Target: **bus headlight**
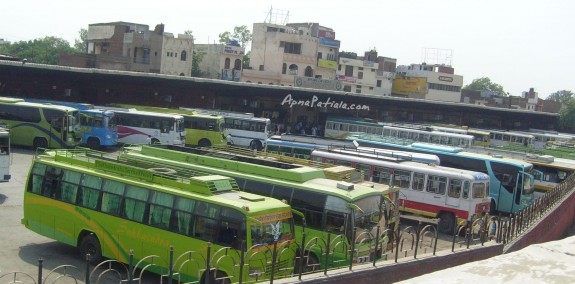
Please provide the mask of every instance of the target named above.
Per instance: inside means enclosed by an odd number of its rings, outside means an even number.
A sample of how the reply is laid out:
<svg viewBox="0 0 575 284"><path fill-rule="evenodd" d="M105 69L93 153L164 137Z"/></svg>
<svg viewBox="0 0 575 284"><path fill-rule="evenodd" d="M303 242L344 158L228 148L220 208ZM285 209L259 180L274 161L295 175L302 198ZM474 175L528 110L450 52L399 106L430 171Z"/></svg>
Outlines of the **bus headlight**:
<svg viewBox="0 0 575 284"><path fill-rule="evenodd" d="M105 135L106 139L110 139L113 137L110 135L106 135L106 137Z"/></svg>

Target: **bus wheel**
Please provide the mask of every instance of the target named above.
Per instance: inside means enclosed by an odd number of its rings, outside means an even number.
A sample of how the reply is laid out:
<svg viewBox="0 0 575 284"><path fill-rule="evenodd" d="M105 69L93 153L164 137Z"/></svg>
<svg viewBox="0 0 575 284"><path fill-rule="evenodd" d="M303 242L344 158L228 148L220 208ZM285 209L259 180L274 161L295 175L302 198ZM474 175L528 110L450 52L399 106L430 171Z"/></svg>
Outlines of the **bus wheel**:
<svg viewBox="0 0 575 284"><path fill-rule="evenodd" d="M47 148L48 146L48 142L45 138L39 137L38 137L34 139L33 144L33 149L35 150L39 148Z"/></svg>
<svg viewBox="0 0 575 284"><path fill-rule="evenodd" d="M202 139L198 142L198 146L201 147L209 147L211 146L211 142L207 139Z"/></svg>
<svg viewBox="0 0 575 284"><path fill-rule="evenodd" d="M438 228L439 232L448 234L452 234L454 229L454 219L455 221L453 214L448 212L444 212L439 215L439 219Z"/></svg>
<svg viewBox="0 0 575 284"><path fill-rule="evenodd" d="M96 264L100 262L102 258L102 252L100 244L98 238L93 234L89 234L84 237L81 241L80 246L80 254L83 259L85 259L87 254L90 254L90 264Z"/></svg>
<svg viewBox="0 0 575 284"><path fill-rule="evenodd" d="M151 140L151 144L153 145L156 144L160 144L160 141L159 140L154 138L154 139Z"/></svg>
<svg viewBox="0 0 575 284"><path fill-rule="evenodd" d="M254 140L252 141L251 141L250 145L250 149L253 150L261 151L263 147L262 144L259 140Z"/></svg>
<svg viewBox="0 0 575 284"><path fill-rule="evenodd" d="M217 277L216 277L215 272L216 271L212 271L208 274L210 274L210 279L209 283L224 284L230 284L231 282L229 278L225 278L224 277L228 277L227 276L224 272L220 271L217 272ZM206 283L205 278L206 274L204 273L201 278L200 284L201 283ZM225 279L216 280L216 278L217 278L223 278Z"/></svg>
<svg viewBox="0 0 575 284"><path fill-rule="evenodd" d="M294 270L296 274L299 274L300 266L300 262L303 261L303 265L302 267L303 273L307 273L320 270L319 269L319 262L317 258L313 253L308 252L302 257L298 257L298 259L295 264L296 266ZM299 256L299 251L298 254Z"/></svg>
<svg viewBox="0 0 575 284"><path fill-rule="evenodd" d="M100 148L100 144L99 139L92 137L88 139L87 144L87 145L90 149L97 150Z"/></svg>

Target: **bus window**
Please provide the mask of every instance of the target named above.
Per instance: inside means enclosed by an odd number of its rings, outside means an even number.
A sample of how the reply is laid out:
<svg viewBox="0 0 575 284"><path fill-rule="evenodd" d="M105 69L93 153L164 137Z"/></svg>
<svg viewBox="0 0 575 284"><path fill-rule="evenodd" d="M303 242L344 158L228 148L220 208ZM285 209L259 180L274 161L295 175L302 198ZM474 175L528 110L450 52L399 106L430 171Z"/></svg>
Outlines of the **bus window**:
<svg viewBox="0 0 575 284"><path fill-rule="evenodd" d="M423 173L414 173L413 182L413 189L419 191L423 191L423 190L425 183L425 174Z"/></svg>
<svg viewBox="0 0 575 284"><path fill-rule="evenodd" d="M122 197L124 193L124 184L115 181L109 180L105 180L102 190L104 191L102 195L102 202L101 209L103 212L111 214L116 216L120 216L121 210L121 203Z"/></svg>
<svg viewBox="0 0 575 284"><path fill-rule="evenodd" d="M463 199L467 199L469 198L470 184L467 180L464 184L463 189L463 193L462 197Z"/></svg>
<svg viewBox="0 0 575 284"><path fill-rule="evenodd" d="M449 181L449 185L448 196L454 198L459 198L461 197L462 185L462 181L460 180L452 179Z"/></svg>
<svg viewBox="0 0 575 284"><path fill-rule="evenodd" d="M428 177L428 181L426 189L427 192L444 195L445 193L447 178L445 177L429 175Z"/></svg>
<svg viewBox="0 0 575 284"><path fill-rule="evenodd" d="M176 232L187 236L191 236L190 227L192 218L192 214L190 213L194 211L195 204L195 200L184 198L178 198L175 203L175 218L172 230Z"/></svg>
<svg viewBox="0 0 575 284"><path fill-rule="evenodd" d="M150 211L149 215L148 224L152 226L157 227L164 229L169 230L172 211L172 209L174 202L174 196L172 195L160 192L155 192L152 197L150 201Z"/></svg>
<svg viewBox="0 0 575 284"><path fill-rule="evenodd" d="M75 204L77 196L79 183L80 183L81 175L80 173L71 171L65 171L62 179L61 194L61 200L70 203Z"/></svg>

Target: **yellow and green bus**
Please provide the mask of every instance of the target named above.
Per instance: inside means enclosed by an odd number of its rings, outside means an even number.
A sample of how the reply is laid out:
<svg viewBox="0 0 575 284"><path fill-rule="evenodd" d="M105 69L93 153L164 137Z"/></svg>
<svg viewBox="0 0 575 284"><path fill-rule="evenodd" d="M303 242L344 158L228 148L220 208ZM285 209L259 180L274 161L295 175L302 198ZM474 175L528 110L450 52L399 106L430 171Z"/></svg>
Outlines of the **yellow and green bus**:
<svg viewBox="0 0 575 284"><path fill-rule="evenodd" d="M65 150L47 150L36 154L30 169L24 194L24 215L22 222L27 228L41 235L79 248L82 259L89 253L94 264L104 257L128 263L132 249L135 263L139 261L145 266L151 264L153 272L164 275L168 270L168 263L174 263L173 267L178 279L189 281L203 281L209 275L212 283L231 283L240 281L240 274L243 282L269 278L273 266L275 275L291 276L295 262L296 246L292 210L287 204L275 199L240 191L236 182L231 178L218 175L179 176L164 168L150 169L127 165L108 157L106 153L81 148ZM169 257L172 248L174 261ZM151 255L161 259L151 260ZM206 259L211 264L207 270Z"/></svg>
<svg viewBox="0 0 575 284"><path fill-rule="evenodd" d="M80 131L79 110L71 107L42 103L37 103L27 102L23 99L4 97L0 97L0 124L10 129L12 145L26 146L30 146L34 148L72 148L79 144L81 136Z"/></svg>
<svg viewBox="0 0 575 284"><path fill-rule="evenodd" d="M229 176L235 179L242 190L283 200L306 217L302 220L295 215L296 229L296 241L303 250L303 270L308 272L320 268L345 266L351 262L358 263L372 261L374 257L381 256L387 245L390 231L386 230L387 222L391 217L390 207L385 198L389 193L389 186L374 187L326 178L324 169L286 163L271 159L235 154L213 148L198 148L161 145L137 145L123 148L120 152L119 160L132 164L166 167L181 173L201 172ZM301 239L305 229L305 240Z"/></svg>
<svg viewBox="0 0 575 284"><path fill-rule="evenodd" d="M148 106L121 104L111 104L111 106L126 108L134 108L141 111L146 111L164 113L171 113L181 115L184 117L184 126L186 133L186 145L193 146L208 147L213 146L224 145L227 143L226 136L224 132L224 117L217 115L202 114L194 111L179 109L165 108Z"/></svg>

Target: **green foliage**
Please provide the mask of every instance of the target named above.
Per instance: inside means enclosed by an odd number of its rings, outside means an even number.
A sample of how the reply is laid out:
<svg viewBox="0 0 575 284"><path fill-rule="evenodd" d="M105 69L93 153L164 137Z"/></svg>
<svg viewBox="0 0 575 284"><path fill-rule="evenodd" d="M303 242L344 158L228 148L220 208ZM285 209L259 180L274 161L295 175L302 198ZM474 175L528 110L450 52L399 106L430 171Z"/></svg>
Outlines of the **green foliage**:
<svg viewBox="0 0 575 284"><path fill-rule="evenodd" d="M500 85L491 81L488 77L484 77L476 79L475 79L469 84L463 87L463 89L471 90L484 91L490 91L500 93L498 94L502 96L506 96L508 95L504 90L504 88Z"/></svg>
<svg viewBox="0 0 575 284"><path fill-rule="evenodd" d="M204 75L200 68L199 64L202 62L204 57L206 53L202 50L194 50L193 52L192 61L192 65L191 76L194 77L201 77Z"/></svg>
<svg viewBox="0 0 575 284"><path fill-rule="evenodd" d="M233 34L228 31L219 34L219 42L224 44L230 41L231 40L236 40L243 48L250 40L251 42L252 36L251 31L244 25L240 26L236 26L234 29Z"/></svg>
<svg viewBox="0 0 575 284"><path fill-rule="evenodd" d="M242 59L243 63L242 61L242 68L244 69L249 68L250 60L251 51L249 51L245 54L244 55Z"/></svg>
<svg viewBox="0 0 575 284"><path fill-rule="evenodd" d="M50 36L44 37L44 38L27 41L21 41L9 44L1 45L0 48L0 54L5 54L25 59L29 62L56 65L58 64L60 55L74 53L74 50L67 41L61 38Z"/></svg>
<svg viewBox="0 0 575 284"><path fill-rule="evenodd" d="M559 125L562 130L562 131L571 132L575 132L575 98L572 98L568 100L563 102L562 101L562 106L559 113L560 117Z"/></svg>
<svg viewBox="0 0 575 284"><path fill-rule="evenodd" d="M79 32L79 39L75 39L74 50L75 48L76 52L83 53L87 53L87 45L88 47L87 39L87 35L88 31L86 29L82 28Z"/></svg>
<svg viewBox="0 0 575 284"><path fill-rule="evenodd" d="M341 51L339 53L339 57L342 58L357 59L357 53L353 52Z"/></svg>
<svg viewBox="0 0 575 284"><path fill-rule="evenodd" d="M561 103L565 103L565 102L570 100L570 99L574 98L574 96L573 92L566 90L562 90L555 92L548 96L546 100L550 100Z"/></svg>

